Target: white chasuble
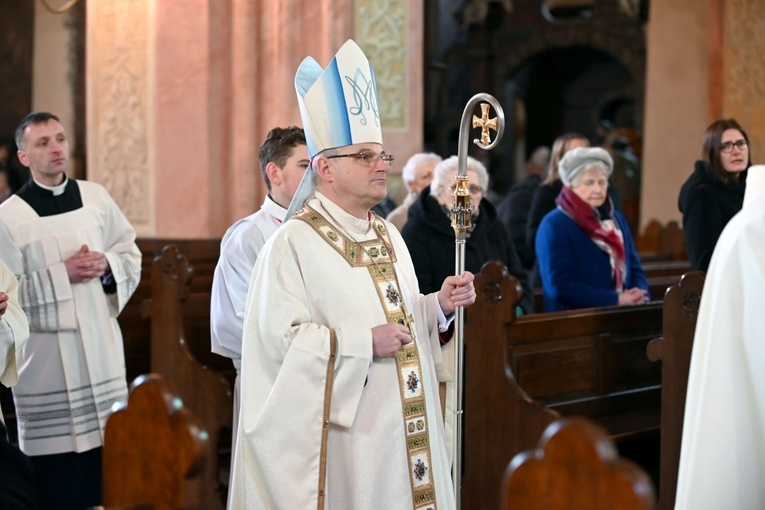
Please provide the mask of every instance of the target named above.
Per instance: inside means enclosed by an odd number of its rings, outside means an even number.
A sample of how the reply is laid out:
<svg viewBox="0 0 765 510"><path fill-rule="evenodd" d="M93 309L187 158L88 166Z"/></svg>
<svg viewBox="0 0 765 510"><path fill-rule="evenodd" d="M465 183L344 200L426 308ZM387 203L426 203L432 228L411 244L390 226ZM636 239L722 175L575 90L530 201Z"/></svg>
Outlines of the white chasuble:
<svg viewBox="0 0 765 510"><path fill-rule="evenodd" d="M326 509L451 509L455 507L438 396L438 381L450 379L448 368L444 366L438 336L436 295L421 296L408 250L395 227L381 219L375 220L392 244L391 257L399 284L372 275L384 266L364 263L386 247L369 221L356 219L318 193L305 210L317 215L322 228L296 217L290 220L268 241L255 266L245 318L242 366L242 404L237 445L230 491L229 508L246 509L318 508L322 452L322 422L331 332L337 338L337 355L331 380L331 405L326 446ZM373 359L371 328L389 322L396 291L400 293L416 333L416 346L402 351L398 358ZM344 243L334 237L352 238L359 243ZM334 229L330 215L342 226ZM421 403L410 404L413 398L421 397Z"/></svg>
<svg viewBox="0 0 765 510"><path fill-rule="evenodd" d="M689 374L675 509L680 510L765 509L765 166L750 167L743 209L728 223L717 242L704 285L695 335Z"/></svg>
<svg viewBox="0 0 765 510"><path fill-rule="evenodd" d="M0 256L18 278L20 304L28 316L31 335L18 360L19 382L13 391L18 421L20 447L27 455L44 455L68 452L83 452L102 445L102 429L113 403L127 398L127 387L122 337L116 319L140 281L141 255L135 243L135 233L128 221L102 186L86 181L78 181L83 207L57 215L41 217L21 198L13 196L0 206ZM99 278L73 285L69 282L64 261L86 244L92 250L106 255L117 289L115 294L106 294Z"/></svg>

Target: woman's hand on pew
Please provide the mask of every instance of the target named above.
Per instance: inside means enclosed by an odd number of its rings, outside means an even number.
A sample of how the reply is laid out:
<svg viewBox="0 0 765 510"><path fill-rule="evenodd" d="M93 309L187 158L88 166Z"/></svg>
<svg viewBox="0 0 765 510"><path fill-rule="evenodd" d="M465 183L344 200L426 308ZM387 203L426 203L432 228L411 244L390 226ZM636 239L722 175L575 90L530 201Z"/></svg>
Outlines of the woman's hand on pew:
<svg viewBox="0 0 765 510"><path fill-rule="evenodd" d="M438 301L444 314L448 315L454 312L458 306L468 306L474 303L476 298L475 288L473 284L474 276L471 272L466 271L460 276L450 276L445 279L437 296Z"/></svg>
<svg viewBox="0 0 765 510"><path fill-rule="evenodd" d="M628 289L618 294L618 305L634 305L646 303L648 301L647 292L643 289L637 287L633 287L635 288Z"/></svg>

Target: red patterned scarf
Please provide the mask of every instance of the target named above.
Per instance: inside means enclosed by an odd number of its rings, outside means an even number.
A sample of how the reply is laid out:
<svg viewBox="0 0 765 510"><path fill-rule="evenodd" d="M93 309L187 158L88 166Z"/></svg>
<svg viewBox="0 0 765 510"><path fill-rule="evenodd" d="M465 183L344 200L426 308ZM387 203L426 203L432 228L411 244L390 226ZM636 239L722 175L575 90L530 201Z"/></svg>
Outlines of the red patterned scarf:
<svg viewBox="0 0 765 510"><path fill-rule="evenodd" d="M612 276L614 283L614 289L618 292L622 292L626 270L626 262L624 242L618 231L619 227L617 222L613 219L613 206L609 197L604 205L609 219L601 222L598 212L569 188L564 186L556 199L556 204L565 213L584 231L599 248L608 254L612 268Z"/></svg>

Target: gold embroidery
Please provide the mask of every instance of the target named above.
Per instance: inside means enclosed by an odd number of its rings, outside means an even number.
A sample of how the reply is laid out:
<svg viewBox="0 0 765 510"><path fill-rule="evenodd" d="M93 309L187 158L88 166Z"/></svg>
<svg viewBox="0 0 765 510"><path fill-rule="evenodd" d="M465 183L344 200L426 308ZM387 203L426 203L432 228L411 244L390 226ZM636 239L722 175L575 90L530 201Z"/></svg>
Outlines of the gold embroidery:
<svg viewBox="0 0 765 510"><path fill-rule="evenodd" d="M376 289L388 322L404 324L409 327L414 341L403 346L396 358L400 394L408 454L409 476L412 491L414 507L418 510L436 510L435 492L431 474L430 451L426 403L416 338L414 334L414 318L408 314L395 268L396 256L387 228L375 215L373 227L378 239L359 242L340 231L325 218L306 204L294 217L310 225L353 267L367 267ZM325 210L330 217L341 228L340 224Z"/></svg>

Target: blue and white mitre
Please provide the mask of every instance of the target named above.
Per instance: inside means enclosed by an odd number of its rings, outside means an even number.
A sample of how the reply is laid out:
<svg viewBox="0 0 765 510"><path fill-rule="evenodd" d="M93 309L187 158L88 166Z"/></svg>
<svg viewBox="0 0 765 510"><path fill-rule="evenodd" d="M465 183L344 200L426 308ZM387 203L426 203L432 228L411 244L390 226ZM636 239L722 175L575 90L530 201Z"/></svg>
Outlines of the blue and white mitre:
<svg viewBox="0 0 765 510"><path fill-rule="evenodd" d="M355 41L349 39L340 49L325 70L311 57L305 58L298 68L295 78L295 87L309 154L312 160L316 155L325 150L363 143L382 143L382 132L374 73L366 56ZM293 215L313 193L315 184L312 178L313 164L304 177L288 209L285 221Z"/></svg>
<svg viewBox="0 0 765 510"><path fill-rule="evenodd" d="M300 64L295 77L295 86L309 153L312 158L323 150L361 143L382 143L382 135L374 73L367 58L354 40L348 40L340 49L325 70L312 57L308 57Z"/></svg>

